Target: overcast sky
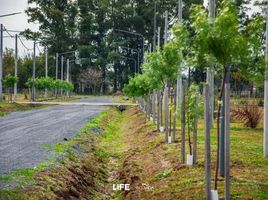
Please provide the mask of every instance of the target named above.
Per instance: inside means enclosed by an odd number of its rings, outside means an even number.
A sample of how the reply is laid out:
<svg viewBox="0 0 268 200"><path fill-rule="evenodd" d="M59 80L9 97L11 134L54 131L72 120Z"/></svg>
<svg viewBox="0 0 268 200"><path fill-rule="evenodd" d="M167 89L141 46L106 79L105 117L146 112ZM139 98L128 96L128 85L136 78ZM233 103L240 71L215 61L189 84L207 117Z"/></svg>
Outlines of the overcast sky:
<svg viewBox="0 0 268 200"><path fill-rule="evenodd" d="M27 0L0 0L0 15L17 12L22 12L24 13L19 15L8 17L0 18L0 23L4 24L5 27L10 30L17 30L21 31L27 29L25 28L29 28L33 30L37 30L38 29L38 25L33 24L29 24L27 21L27 17L24 11L27 7ZM14 39L5 38L4 41L4 45L5 47L14 48ZM27 53L27 52L19 43L19 50L20 55ZM26 42L24 43L28 46L26 47L32 48L33 45L32 42ZM249 13L251 13L257 10L257 9L253 7L253 2L256 0L252 0L252 4L250 7L254 8L252 9L254 10ZM209 0L203 0L206 2Z"/></svg>
<svg viewBox="0 0 268 200"><path fill-rule="evenodd" d="M27 6L27 0L0 0L0 15L17 12L23 12L22 14L13 16L0 18L0 23L4 24L5 27L9 30L15 30L22 31L26 29L27 28L29 28L33 30L37 30L38 26L33 24L29 24L27 21L27 17L24 11L26 10ZM4 46L7 47L15 49L14 48L14 39L8 38L4 38ZM20 43L19 44L19 50L20 55L25 54L27 51L22 47ZM32 42L27 42L26 40L25 44L27 47L32 48ZM8 35L5 32L4 35Z"/></svg>

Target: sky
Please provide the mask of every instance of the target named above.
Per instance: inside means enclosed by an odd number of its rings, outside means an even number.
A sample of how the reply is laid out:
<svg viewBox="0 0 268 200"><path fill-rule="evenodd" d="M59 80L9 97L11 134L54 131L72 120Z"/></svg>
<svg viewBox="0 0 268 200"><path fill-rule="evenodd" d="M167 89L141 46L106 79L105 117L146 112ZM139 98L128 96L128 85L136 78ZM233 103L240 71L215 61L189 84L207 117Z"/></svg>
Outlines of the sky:
<svg viewBox="0 0 268 200"><path fill-rule="evenodd" d="M23 12L23 14L13 16L9 17L0 18L0 23L4 24L5 27L9 30L17 30L22 31L28 28L32 30L38 30L38 25L36 24L29 24L27 20L27 16L24 11L26 10L27 6L27 0L0 0L0 15L17 12ZM4 46L10 48L14 48L14 39L10 38L4 38ZM19 43L19 55L23 55L27 54L28 51ZM258 11L258 9L253 7L253 4L255 0L252 0L250 7L253 8L250 12L251 15L254 12ZM31 40L30 42L25 41L25 45L29 48L32 48L33 44ZM206 4L208 0L204 0L205 5Z"/></svg>
<svg viewBox="0 0 268 200"><path fill-rule="evenodd" d="M29 24L27 20L27 16L24 11L26 10L27 6L27 0L0 0L0 15L2 15L17 12L22 12L24 13L18 15L7 17L0 18L0 23L4 24L5 28L9 30L15 30L22 31L26 29L27 28L29 28L33 30L38 30L38 25L34 24ZM14 38L4 38L4 46L9 48L13 48L14 50ZM22 47L22 46L19 41L18 45L19 51L19 55L23 55L27 54L27 53L26 49ZM33 42L29 42L25 41L25 45L29 48L32 48L33 44ZM5 37L8 34L4 33Z"/></svg>

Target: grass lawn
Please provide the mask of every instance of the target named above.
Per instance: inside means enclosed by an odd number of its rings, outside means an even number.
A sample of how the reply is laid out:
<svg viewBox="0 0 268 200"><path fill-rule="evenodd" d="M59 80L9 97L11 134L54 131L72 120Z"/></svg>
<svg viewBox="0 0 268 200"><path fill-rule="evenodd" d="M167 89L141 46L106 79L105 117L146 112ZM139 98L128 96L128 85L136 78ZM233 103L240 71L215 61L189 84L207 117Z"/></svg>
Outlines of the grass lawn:
<svg viewBox="0 0 268 200"><path fill-rule="evenodd" d="M20 111L30 110L34 108L41 108L45 107L44 105L40 105L24 104L12 103L8 103L0 102L0 117L6 116L7 115L11 112Z"/></svg>

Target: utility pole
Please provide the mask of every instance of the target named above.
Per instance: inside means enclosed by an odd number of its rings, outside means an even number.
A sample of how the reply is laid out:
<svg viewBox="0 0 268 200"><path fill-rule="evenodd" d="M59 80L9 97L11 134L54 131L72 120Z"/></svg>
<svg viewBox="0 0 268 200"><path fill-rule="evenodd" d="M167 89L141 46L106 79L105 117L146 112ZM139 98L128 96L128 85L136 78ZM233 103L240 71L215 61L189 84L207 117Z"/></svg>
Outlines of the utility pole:
<svg viewBox="0 0 268 200"><path fill-rule="evenodd" d="M0 24L0 102L4 101L3 100L3 89L2 85L3 71L3 24Z"/></svg>
<svg viewBox="0 0 268 200"><path fill-rule="evenodd" d="M158 47L160 50L161 42L161 27L158 27Z"/></svg>
<svg viewBox="0 0 268 200"><path fill-rule="evenodd" d="M182 0L179 0L178 3L178 18L179 22L182 22Z"/></svg>
<svg viewBox="0 0 268 200"><path fill-rule="evenodd" d="M33 80L32 93L32 100L34 103L35 99L35 85L36 71L36 43L34 40L33 55L33 78L32 76Z"/></svg>
<svg viewBox="0 0 268 200"><path fill-rule="evenodd" d="M46 55L45 62L45 77L48 78L48 47L46 47L45 50L45 57ZM48 92L46 87L45 92L45 97L47 100L48 96L47 92Z"/></svg>
<svg viewBox="0 0 268 200"><path fill-rule="evenodd" d="M213 125L214 107L214 70L212 66L207 69L207 78L206 78L209 85L209 89L210 105L210 122L211 128ZM209 0L209 17L211 21L214 21L215 17L215 9L216 7L215 0Z"/></svg>
<svg viewBox="0 0 268 200"><path fill-rule="evenodd" d="M177 82L176 101L177 102L176 107L176 113L178 114L181 107L182 101L182 76L181 69L179 69L178 73ZM179 0L178 5L178 17L179 23L182 23L182 0Z"/></svg>
<svg viewBox="0 0 268 200"><path fill-rule="evenodd" d="M64 76L63 78L64 75L64 71L63 73L64 67L64 57L62 54L61 59L61 81L65 80L64 79ZM63 94L63 89L59 90L61 91L61 97Z"/></svg>
<svg viewBox="0 0 268 200"><path fill-rule="evenodd" d="M264 85L265 89L264 94L264 140L263 138L264 142L263 144L264 148L264 156L267 157L268 157L268 6L267 4L266 15L266 44L265 61L266 61L265 66L265 81Z"/></svg>
<svg viewBox="0 0 268 200"><path fill-rule="evenodd" d="M166 141L168 144L169 128L168 121L169 119L168 120L169 113L169 109L168 105L169 101L168 96L169 95L168 92L169 92L168 85L167 81L165 81L164 98L164 102L165 118L165 127L166 137ZM166 45L168 38L168 11L166 11L165 14L165 28L164 41Z"/></svg>
<svg viewBox="0 0 268 200"><path fill-rule="evenodd" d="M19 76L18 75L18 36L19 35L15 34L15 77ZM16 102L17 92L17 81L14 85L14 102Z"/></svg>
<svg viewBox="0 0 268 200"><path fill-rule="evenodd" d="M156 51L156 32L157 26L156 28L157 24L157 21L156 16L157 18L156 13L156 0L154 0L154 31L153 46L153 51Z"/></svg>
<svg viewBox="0 0 268 200"><path fill-rule="evenodd" d="M64 56L61 56L61 79L63 82L64 76L63 78L64 74Z"/></svg>
<svg viewBox="0 0 268 200"><path fill-rule="evenodd" d="M69 83L70 79L70 62L68 58L67 61L67 74L66 79ZM67 95L68 98L70 96L70 92L68 90Z"/></svg>
<svg viewBox="0 0 268 200"><path fill-rule="evenodd" d="M59 61L58 63L59 59L59 55L60 54L56 53L56 77L55 77L57 81L58 79L58 69Z"/></svg>
<svg viewBox="0 0 268 200"><path fill-rule="evenodd" d="M70 81L70 62L68 58L67 61L67 75L66 80L69 81Z"/></svg>

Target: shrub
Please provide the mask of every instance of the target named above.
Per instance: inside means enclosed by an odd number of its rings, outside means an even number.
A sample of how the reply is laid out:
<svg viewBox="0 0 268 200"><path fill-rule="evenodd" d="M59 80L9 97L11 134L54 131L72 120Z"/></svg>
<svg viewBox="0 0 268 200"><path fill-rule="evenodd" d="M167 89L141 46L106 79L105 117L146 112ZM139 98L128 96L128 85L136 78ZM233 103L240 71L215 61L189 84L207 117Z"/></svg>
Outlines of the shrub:
<svg viewBox="0 0 268 200"><path fill-rule="evenodd" d="M248 101L244 101L241 105L235 105L231 112L234 119L241 120L246 127L254 128L258 127L257 126L260 122L262 118L262 111L258 105L255 101L250 103Z"/></svg>
<svg viewBox="0 0 268 200"><path fill-rule="evenodd" d="M18 82L18 78L15 76L13 76L9 74L7 75L6 75L2 81L3 85L9 88L13 87L15 84L16 83Z"/></svg>
<svg viewBox="0 0 268 200"><path fill-rule="evenodd" d="M34 85L37 89L42 90L46 89L50 91L57 89L59 90L62 89L62 90L67 92L68 91L73 91L74 89L74 87L72 83L67 81L57 80L55 80L51 78L47 78L41 77L43 78L36 78L34 81L32 78L27 81L26 85L29 89L30 88Z"/></svg>

